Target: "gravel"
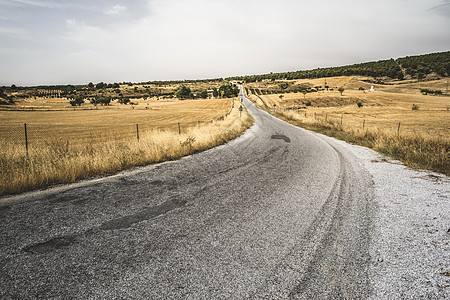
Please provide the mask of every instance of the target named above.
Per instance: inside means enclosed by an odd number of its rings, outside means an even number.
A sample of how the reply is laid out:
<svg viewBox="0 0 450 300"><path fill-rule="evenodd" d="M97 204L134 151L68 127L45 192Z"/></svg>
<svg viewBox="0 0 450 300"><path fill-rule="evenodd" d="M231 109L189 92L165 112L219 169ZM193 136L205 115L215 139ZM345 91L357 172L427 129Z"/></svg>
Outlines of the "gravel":
<svg viewBox="0 0 450 300"><path fill-rule="evenodd" d="M445 299L450 298L450 200L450 178L442 174L421 170L415 170L404 166L401 162L390 159L368 148L348 144L325 136L320 136L324 139L333 140L352 152L363 166L372 176L374 184L374 210L371 239L369 248L371 260L369 268L369 277L372 288L371 299Z"/></svg>

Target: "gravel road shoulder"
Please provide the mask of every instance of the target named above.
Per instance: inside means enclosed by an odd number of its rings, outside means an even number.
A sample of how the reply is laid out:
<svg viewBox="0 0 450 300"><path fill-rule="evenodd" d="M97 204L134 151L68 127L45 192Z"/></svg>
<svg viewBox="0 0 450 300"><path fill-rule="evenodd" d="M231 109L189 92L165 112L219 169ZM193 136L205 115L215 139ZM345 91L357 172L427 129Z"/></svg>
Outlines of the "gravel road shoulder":
<svg viewBox="0 0 450 300"><path fill-rule="evenodd" d="M443 299L450 298L450 200L450 178L444 175L427 171L410 169L399 162L391 160L372 150L364 147L353 145L333 139L337 143L353 152L360 162L372 175L374 183L374 207L372 235L369 248L371 259L369 270L369 277L372 287L371 299ZM332 139L332 138L317 134L323 139Z"/></svg>

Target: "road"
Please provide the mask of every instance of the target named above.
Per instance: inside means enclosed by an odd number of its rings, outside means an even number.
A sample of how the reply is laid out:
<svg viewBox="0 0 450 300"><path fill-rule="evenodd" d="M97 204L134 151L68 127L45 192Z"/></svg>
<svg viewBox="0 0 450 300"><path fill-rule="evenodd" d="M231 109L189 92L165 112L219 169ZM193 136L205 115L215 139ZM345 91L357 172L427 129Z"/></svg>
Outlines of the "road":
<svg viewBox="0 0 450 300"><path fill-rule="evenodd" d="M209 299L283 299L366 298L370 293L368 270L373 188L371 177L350 152L331 140L283 122L258 109L245 98L244 104L255 119L255 125L243 135L225 145L177 161L142 168L88 183L19 196L24 202L0 207L0 298L84 298Z"/></svg>

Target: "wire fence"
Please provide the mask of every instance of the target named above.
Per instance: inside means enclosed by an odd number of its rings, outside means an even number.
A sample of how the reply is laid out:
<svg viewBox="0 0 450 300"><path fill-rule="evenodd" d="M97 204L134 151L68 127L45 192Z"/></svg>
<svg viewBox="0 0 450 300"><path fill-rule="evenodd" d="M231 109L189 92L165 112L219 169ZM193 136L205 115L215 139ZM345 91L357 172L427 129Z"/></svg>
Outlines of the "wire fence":
<svg viewBox="0 0 450 300"><path fill-rule="evenodd" d="M55 142L68 141L71 145L104 143L112 140L117 141L138 141L146 134L155 130L160 130L176 132L181 134L190 128L204 125L206 122L196 122L167 124L163 126L157 126L149 124L119 124L114 126L106 125L79 125L55 124L22 124L0 125L0 145L7 144L23 145L24 150L35 149ZM221 117L217 120L222 120L226 117Z"/></svg>
<svg viewBox="0 0 450 300"><path fill-rule="evenodd" d="M108 125L98 124L35 124L31 123L15 124L0 124L0 146L7 144L23 145L23 150L37 149L41 146L50 144L56 142L67 141L72 145L81 145L102 143L113 140L116 141L139 141L146 134L153 131L158 130L177 132L181 134L185 132L190 128L203 126L210 123L223 120L230 115L235 105L233 100L231 107L224 115L209 121L187 121L173 122L165 124L133 123Z"/></svg>

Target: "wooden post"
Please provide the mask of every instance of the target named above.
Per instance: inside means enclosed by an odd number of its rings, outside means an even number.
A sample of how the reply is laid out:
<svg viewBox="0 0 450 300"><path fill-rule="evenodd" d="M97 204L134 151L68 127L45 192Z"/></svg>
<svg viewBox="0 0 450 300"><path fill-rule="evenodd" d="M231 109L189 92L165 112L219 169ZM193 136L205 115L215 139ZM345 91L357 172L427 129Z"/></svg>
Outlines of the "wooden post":
<svg viewBox="0 0 450 300"><path fill-rule="evenodd" d="M340 123L342 127L343 118L343 115L341 115L341 122Z"/></svg>
<svg viewBox="0 0 450 300"><path fill-rule="evenodd" d="M305 119L307 117L307 113L305 109Z"/></svg>
<svg viewBox="0 0 450 300"><path fill-rule="evenodd" d="M27 125L28 124L24 123L24 127L25 139L26 153L28 157L28 144L27 129Z"/></svg>
<svg viewBox="0 0 450 300"><path fill-rule="evenodd" d="M325 120L327 123L327 113L326 116Z"/></svg>
<svg viewBox="0 0 450 300"><path fill-rule="evenodd" d="M363 125L363 130L365 127L365 120L364 118Z"/></svg>
<svg viewBox="0 0 450 300"><path fill-rule="evenodd" d="M139 126L140 125L136 124L136 128L137 138L138 143L139 141Z"/></svg>
<svg viewBox="0 0 450 300"><path fill-rule="evenodd" d="M400 127L401 123L399 121L398 126L397 134L399 135Z"/></svg>
<svg viewBox="0 0 450 300"><path fill-rule="evenodd" d="M178 127L179 135L181 135L181 128L180 123L178 123Z"/></svg>

